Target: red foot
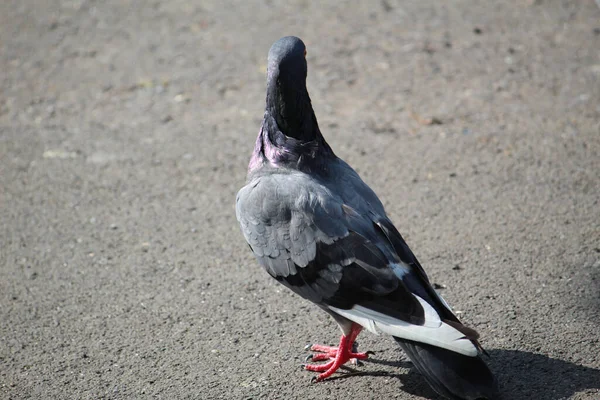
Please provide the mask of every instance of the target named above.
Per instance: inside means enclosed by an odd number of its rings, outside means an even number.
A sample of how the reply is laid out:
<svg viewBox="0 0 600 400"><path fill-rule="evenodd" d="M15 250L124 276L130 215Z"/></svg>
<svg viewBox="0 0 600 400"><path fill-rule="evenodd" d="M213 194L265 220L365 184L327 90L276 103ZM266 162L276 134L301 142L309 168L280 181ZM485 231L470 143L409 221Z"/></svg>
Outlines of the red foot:
<svg viewBox="0 0 600 400"><path fill-rule="evenodd" d="M319 345L312 345L310 348L311 351L321 352L308 357L314 361L318 361L331 360L325 364L315 365L310 364L303 367L308 371L323 372L312 380L316 382L322 381L332 375L342 365L349 361L362 360L368 358L369 353L359 353L353 351L353 346L356 338L362 329L362 326L353 323L349 336L341 336L339 347L335 347Z"/></svg>

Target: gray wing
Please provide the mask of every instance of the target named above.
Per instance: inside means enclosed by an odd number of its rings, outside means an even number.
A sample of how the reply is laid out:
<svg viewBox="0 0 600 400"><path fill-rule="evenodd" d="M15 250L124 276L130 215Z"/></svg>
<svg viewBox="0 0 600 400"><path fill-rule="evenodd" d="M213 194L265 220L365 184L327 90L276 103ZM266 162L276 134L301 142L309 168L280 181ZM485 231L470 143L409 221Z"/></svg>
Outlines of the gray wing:
<svg viewBox="0 0 600 400"><path fill-rule="evenodd" d="M334 190L306 175L298 172L259 175L237 193L236 212L244 236L258 260L271 276L303 297L320 305L342 309L350 309L356 304L364 304L375 310L413 323L422 324L424 320L424 312L418 301L406 288L390 266L399 262L392 247L378 230L370 215L356 211L362 206L356 201L364 198L342 182L344 189ZM337 194L345 190L353 193L352 198L347 201ZM382 207L377 199L376 208Z"/></svg>

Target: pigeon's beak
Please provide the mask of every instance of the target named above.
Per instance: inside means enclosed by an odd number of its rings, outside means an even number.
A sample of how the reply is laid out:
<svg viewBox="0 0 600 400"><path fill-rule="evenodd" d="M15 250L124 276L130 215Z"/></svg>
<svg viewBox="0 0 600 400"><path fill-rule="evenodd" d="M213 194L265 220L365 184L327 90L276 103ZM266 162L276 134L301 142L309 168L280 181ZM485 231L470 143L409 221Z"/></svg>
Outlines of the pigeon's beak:
<svg viewBox="0 0 600 400"><path fill-rule="evenodd" d="M304 56L306 59L307 52L306 48L304 51Z"/></svg>

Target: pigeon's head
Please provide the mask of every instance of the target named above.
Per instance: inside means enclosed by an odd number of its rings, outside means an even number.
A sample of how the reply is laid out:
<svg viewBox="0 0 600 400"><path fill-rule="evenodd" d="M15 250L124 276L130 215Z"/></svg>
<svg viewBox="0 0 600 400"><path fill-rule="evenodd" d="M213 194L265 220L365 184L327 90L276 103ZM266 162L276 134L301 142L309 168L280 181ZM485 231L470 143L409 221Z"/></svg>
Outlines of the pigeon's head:
<svg viewBox="0 0 600 400"><path fill-rule="evenodd" d="M287 85L297 85L299 89L305 87L307 71L306 54L306 48L303 42L299 38L292 36L286 36L275 42L270 49L268 56L268 75L270 79L276 80Z"/></svg>

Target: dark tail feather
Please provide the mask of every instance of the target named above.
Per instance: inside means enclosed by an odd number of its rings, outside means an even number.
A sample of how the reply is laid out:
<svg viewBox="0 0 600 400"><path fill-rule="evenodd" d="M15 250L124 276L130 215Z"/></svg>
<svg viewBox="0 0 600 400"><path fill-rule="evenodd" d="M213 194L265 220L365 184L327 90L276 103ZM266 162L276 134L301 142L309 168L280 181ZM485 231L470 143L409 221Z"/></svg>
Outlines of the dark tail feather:
<svg viewBox="0 0 600 400"><path fill-rule="evenodd" d="M479 357L470 357L452 351L421 343L394 337L394 338L410 358L414 365L434 390L439 394L453 400L475 400L484 399L491 400L496 398L497 389L495 379L485 362Z"/></svg>

